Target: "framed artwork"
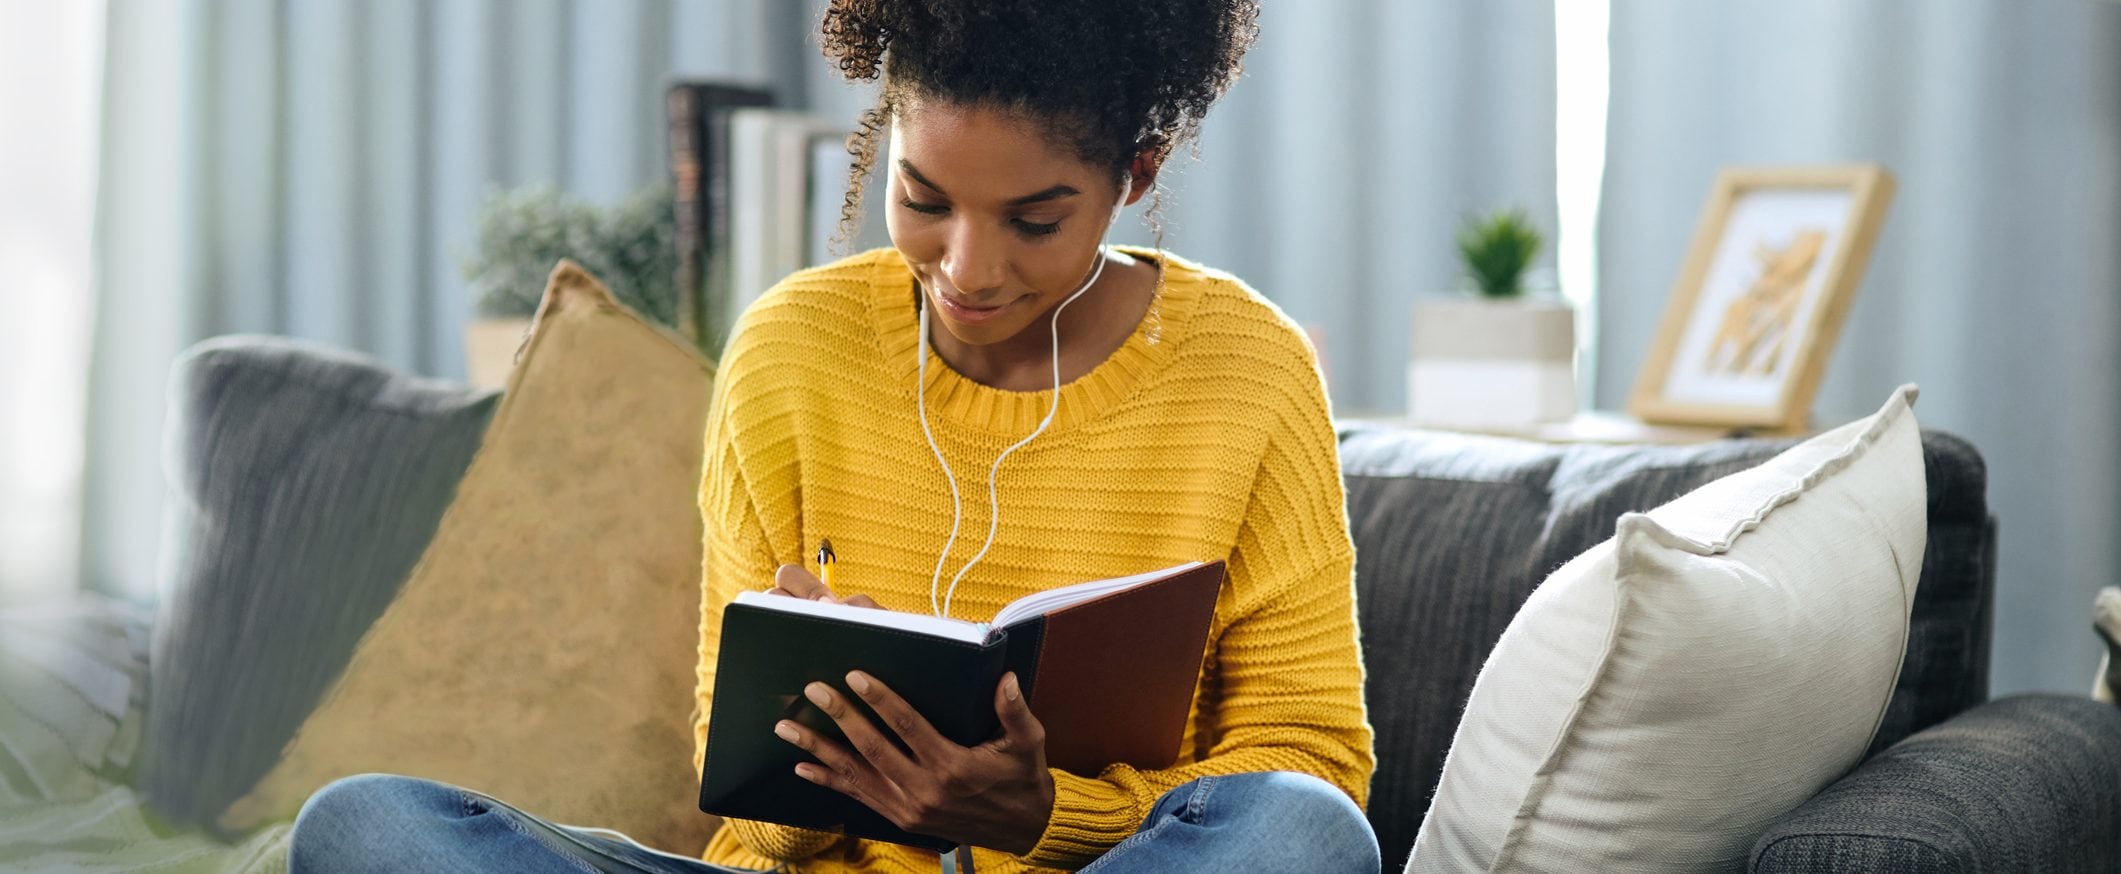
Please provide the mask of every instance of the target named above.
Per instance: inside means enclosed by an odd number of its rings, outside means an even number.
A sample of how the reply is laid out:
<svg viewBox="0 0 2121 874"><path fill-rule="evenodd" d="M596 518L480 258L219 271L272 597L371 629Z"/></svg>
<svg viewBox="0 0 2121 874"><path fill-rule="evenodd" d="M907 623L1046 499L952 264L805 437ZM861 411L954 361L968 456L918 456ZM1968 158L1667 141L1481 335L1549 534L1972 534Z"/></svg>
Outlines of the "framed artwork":
<svg viewBox="0 0 2121 874"><path fill-rule="evenodd" d="M1628 407L1640 421L1796 432L1804 430L1831 350L1868 260L1893 192L1893 177L1880 166L1725 168L1717 177Z"/></svg>

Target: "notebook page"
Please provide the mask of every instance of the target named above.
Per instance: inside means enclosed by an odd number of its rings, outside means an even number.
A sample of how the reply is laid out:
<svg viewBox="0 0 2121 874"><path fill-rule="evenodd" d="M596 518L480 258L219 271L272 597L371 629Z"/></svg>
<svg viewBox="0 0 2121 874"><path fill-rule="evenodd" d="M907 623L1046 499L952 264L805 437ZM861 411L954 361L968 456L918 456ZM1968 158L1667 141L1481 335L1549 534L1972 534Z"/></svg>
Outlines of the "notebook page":
<svg viewBox="0 0 2121 874"><path fill-rule="evenodd" d="M1033 593L1011 602L996 614L991 624L997 627L1005 627L1019 620L1101 597L1139 585L1168 577L1201 566L1203 562L1193 561L1163 569L1129 576L1084 582Z"/></svg>
<svg viewBox="0 0 2121 874"><path fill-rule="evenodd" d="M984 642L986 636L984 625L926 615L847 605L746 590L738 594L733 603L791 613L808 615L894 629L976 644Z"/></svg>

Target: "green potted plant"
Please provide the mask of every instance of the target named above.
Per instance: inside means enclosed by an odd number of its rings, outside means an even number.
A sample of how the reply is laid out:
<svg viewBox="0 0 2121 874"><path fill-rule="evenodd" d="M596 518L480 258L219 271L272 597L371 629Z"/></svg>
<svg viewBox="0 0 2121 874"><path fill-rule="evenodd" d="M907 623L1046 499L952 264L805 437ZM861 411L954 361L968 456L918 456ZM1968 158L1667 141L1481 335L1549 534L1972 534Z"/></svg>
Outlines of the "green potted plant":
<svg viewBox="0 0 2121 874"><path fill-rule="evenodd" d="M604 206L566 195L549 186L540 185L494 192L480 205L476 252L460 264L461 274L471 285L477 317L466 329L466 350L471 381L480 385L502 385L540 302L552 267L562 258L572 258L604 283L621 302L652 322L675 327L677 317L675 222L671 190L663 185L640 190L616 205Z"/></svg>
<svg viewBox="0 0 2121 874"><path fill-rule="evenodd" d="M1457 234L1456 249L1464 273L1461 293L1416 301L1408 371L1409 417L1419 424L1448 428L1507 429L1569 419L1575 414L1575 312L1558 294L1531 288L1532 266L1544 248L1545 237L1521 210L1502 210L1464 221Z"/></svg>
<svg viewBox="0 0 2121 874"><path fill-rule="evenodd" d="M1461 226L1457 238L1457 250L1472 290L1482 298L1490 300L1509 300L1526 296L1525 276L1533 261L1544 247L1544 237L1521 210L1501 210L1481 219L1470 219Z"/></svg>

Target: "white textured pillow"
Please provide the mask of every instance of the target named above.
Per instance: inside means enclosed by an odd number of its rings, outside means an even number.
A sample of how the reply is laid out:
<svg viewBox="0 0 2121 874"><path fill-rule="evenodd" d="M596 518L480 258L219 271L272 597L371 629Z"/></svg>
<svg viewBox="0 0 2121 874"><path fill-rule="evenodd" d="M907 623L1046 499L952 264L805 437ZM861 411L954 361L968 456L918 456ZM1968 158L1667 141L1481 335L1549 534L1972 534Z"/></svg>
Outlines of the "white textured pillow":
<svg viewBox="0 0 2121 874"><path fill-rule="evenodd" d="M1875 415L1815 437L1752 469L1715 481L1648 513L1623 516L1615 536L1558 569L1535 591L1493 650L1475 683L1407 872L1743 870L1748 847L1769 824L1857 764L1875 732L1897 678L1926 542L1926 484L1912 385L1898 390Z"/></svg>

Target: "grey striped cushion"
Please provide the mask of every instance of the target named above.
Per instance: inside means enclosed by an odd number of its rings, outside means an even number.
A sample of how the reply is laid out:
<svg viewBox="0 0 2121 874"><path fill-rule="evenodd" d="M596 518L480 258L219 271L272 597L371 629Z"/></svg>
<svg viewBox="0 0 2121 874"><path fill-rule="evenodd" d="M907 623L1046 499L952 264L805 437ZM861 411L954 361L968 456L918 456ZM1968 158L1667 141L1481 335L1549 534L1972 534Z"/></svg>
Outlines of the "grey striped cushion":
<svg viewBox="0 0 2121 874"><path fill-rule="evenodd" d="M200 344L180 359L174 374L166 456L172 494L164 538L164 596L157 608L150 664L152 699L135 782L163 816L182 823L206 824L265 773L333 678L344 668L358 638L389 604L435 531L493 413L498 392L410 377L349 353L291 340L234 336Z"/></svg>

